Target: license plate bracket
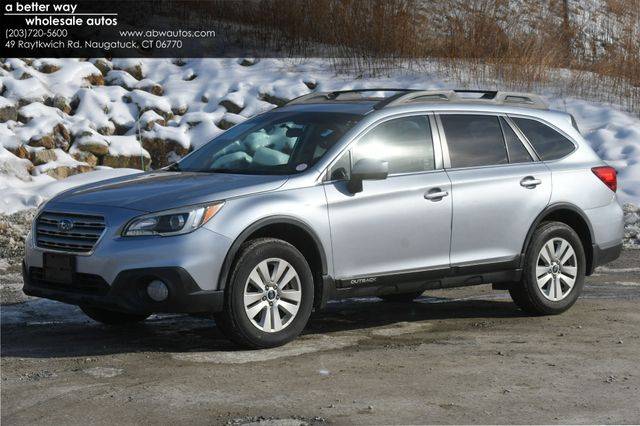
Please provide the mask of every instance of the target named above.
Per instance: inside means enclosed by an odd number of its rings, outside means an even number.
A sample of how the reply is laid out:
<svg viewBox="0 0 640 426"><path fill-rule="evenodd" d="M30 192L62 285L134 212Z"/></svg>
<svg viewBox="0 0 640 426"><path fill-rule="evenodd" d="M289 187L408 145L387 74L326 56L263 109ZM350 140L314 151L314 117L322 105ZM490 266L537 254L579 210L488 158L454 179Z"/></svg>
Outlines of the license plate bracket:
<svg viewBox="0 0 640 426"><path fill-rule="evenodd" d="M53 282L63 284L71 284L75 273L76 259L73 255L54 253L43 253L43 261L44 277L45 281Z"/></svg>

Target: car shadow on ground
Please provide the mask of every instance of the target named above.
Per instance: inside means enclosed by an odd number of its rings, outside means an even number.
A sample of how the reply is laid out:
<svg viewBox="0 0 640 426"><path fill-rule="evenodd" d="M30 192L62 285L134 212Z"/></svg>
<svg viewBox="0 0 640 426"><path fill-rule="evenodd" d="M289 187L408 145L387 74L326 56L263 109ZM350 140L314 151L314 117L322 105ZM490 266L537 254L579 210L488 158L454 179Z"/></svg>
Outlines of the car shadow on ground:
<svg viewBox="0 0 640 426"><path fill-rule="evenodd" d="M89 320L69 322L38 322L2 325L0 356L5 357L42 358L61 357L78 357L141 352L159 352L182 353L210 351L237 351L242 349L226 339L217 328L213 319L184 316L160 316L151 318L143 323L121 327L108 327ZM392 325L403 322L416 322L449 319L483 319L517 317L525 315L510 301L492 300L453 300L423 297L414 303L386 303L376 298L342 301L329 304L325 311L314 313L303 334L309 336L349 331L366 333L368 329Z"/></svg>

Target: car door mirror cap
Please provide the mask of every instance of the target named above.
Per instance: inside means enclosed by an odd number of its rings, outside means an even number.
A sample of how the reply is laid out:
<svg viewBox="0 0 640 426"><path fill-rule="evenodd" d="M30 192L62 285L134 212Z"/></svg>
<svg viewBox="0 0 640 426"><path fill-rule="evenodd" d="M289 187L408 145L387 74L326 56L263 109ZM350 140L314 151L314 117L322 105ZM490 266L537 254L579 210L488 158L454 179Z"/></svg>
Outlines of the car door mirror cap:
<svg viewBox="0 0 640 426"><path fill-rule="evenodd" d="M376 159L368 158L364 158L357 161L354 165L351 171L351 177L348 183L348 188L350 192L355 193L361 192L363 189L362 181L367 180L383 180L388 177L389 169L388 162Z"/></svg>

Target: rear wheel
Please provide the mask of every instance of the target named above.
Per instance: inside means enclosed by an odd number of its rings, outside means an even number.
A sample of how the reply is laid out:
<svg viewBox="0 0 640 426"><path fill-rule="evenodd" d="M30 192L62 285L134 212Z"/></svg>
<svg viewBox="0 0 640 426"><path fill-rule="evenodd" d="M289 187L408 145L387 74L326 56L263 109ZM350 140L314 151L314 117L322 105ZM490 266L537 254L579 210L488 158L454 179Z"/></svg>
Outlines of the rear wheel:
<svg viewBox="0 0 640 426"><path fill-rule="evenodd" d="M225 304L223 312L216 314L216 321L223 333L239 345L252 348L262 348L280 346L292 340L301 333L308 321L313 306L314 289L312 273L303 255L293 246L285 241L269 238L260 238L250 242L242 248L235 264L225 292Z"/></svg>
<svg viewBox="0 0 640 426"><path fill-rule="evenodd" d="M416 291L416 292L407 293L403 293L383 295L378 296L386 302L400 303L405 302L411 302L421 296L423 292L421 290L420 292Z"/></svg>
<svg viewBox="0 0 640 426"><path fill-rule="evenodd" d="M140 322L145 320L151 315L147 314L133 314L114 311L88 306L81 305L80 308L88 317L98 322L109 325L122 325Z"/></svg>
<svg viewBox="0 0 640 426"><path fill-rule="evenodd" d="M558 314L568 310L575 302L583 289L586 263L583 246L579 237L573 229L563 223L557 222L546 222L539 226L535 231L527 251L523 273L522 281L511 286L509 291L515 303L526 312L539 315Z"/></svg>

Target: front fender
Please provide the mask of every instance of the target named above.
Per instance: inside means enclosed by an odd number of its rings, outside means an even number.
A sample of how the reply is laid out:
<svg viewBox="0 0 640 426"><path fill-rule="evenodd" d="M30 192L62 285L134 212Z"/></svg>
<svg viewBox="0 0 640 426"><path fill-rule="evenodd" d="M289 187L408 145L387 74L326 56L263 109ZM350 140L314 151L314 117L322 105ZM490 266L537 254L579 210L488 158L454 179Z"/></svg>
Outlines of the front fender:
<svg viewBox="0 0 640 426"><path fill-rule="evenodd" d="M322 273L327 274L332 270L330 229L328 219L325 194L321 186L310 187L271 192L228 200L225 205L215 217L205 226L210 230L223 235L233 241L224 261L219 281L219 289L224 288L233 261L239 249L249 236L262 227L278 223L283 223L297 226L310 235L320 255L322 263Z"/></svg>

